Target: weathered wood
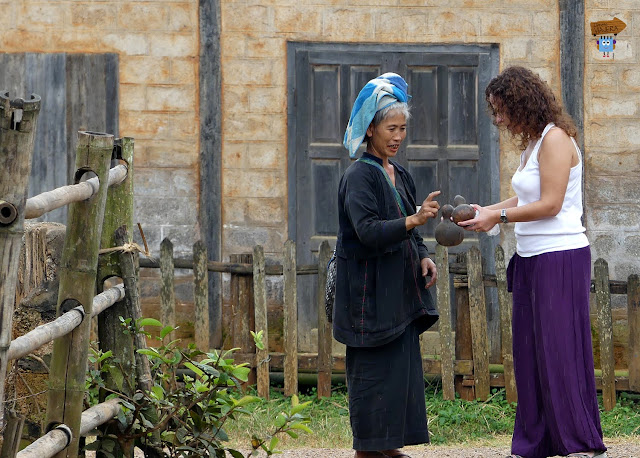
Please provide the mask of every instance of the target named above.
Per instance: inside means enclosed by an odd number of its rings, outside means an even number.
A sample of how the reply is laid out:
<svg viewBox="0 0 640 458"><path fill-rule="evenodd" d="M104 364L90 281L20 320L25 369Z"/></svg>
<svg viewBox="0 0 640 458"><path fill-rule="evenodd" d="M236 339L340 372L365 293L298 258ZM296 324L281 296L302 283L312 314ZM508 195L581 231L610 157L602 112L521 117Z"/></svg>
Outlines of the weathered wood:
<svg viewBox="0 0 640 458"><path fill-rule="evenodd" d="M255 332L263 332L262 340L263 348L256 348L257 376L257 389L258 395L266 399L269 399L269 389L270 385L269 372L268 330L267 311L266 281L265 270L265 258L263 246L257 245L253 251L253 258L254 268L253 275L255 322Z"/></svg>
<svg viewBox="0 0 640 458"><path fill-rule="evenodd" d="M0 262L2 277L0 285L0 406L4 400L4 389L7 367L6 350L10 345L14 307L21 242L24 226L24 214L32 157L35 132L40 106L40 97L33 94L29 102L21 99L9 100L9 92L0 95ZM0 407L0 426L2 428L4 409Z"/></svg>
<svg viewBox="0 0 640 458"><path fill-rule="evenodd" d="M197 241L193 247L193 257L194 267L193 271L194 279L194 297L195 313L194 330L196 347L202 351L208 351L210 347L209 309L208 289L209 283L207 265L208 260L207 249L205 245L202 241Z"/></svg>
<svg viewBox="0 0 640 458"><path fill-rule="evenodd" d="M471 329L474 367L475 389L475 394L477 399L486 400L489 396L490 392L489 375L489 361L488 356L489 348L487 334L487 320L484 287L482 279L482 265L480 252L477 247L472 246L468 253L468 276Z"/></svg>
<svg viewBox="0 0 640 458"><path fill-rule="evenodd" d="M628 277L628 291L627 295L628 313L629 339L628 359L629 363L629 388L633 391L640 392L640 282L638 274L633 274Z"/></svg>
<svg viewBox="0 0 640 458"><path fill-rule="evenodd" d="M2 448L0 454L0 458L14 458L19 450L22 437L22 433L25 420L24 415L18 415L15 411L11 410L6 421L5 432L4 430Z"/></svg>
<svg viewBox="0 0 640 458"><path fill-rule="evenodd" d="M448 248L437 243L435 260L438 274L437 279L437 304L440 317L438 323L441 357L441 373L443 389L443 398L446 400L455 400L454 367L454 346L452 330L450 292L449 263Z"/></svg>
<svg viewBox="0 0 640 458"><path fill-rule="evenodd" d="M27 200L25 211L25 219L32 219L37 218L51 211L62 207L74 202L85 200L90 198L97 193L100 185L96 176L83 182L77 184L60 187L50 191L44 192ZM111 187L124 181L127 176L127 166L123 165L117 165L109 171L108 180L108 186Z"/></svg>
<svg viewBox="0 0 640 458"><path fill-rule="evenodd" d="M18 337L12 341L8 350L7 355L7 360L19 359L35 351L35 350L57 338L62 337L68 334L82 322L85 312L82 307L76 307L61 315L53 321L44 324L37 327L25 335ZM94 317L111 306L115 303L125 298L125 294L124 285L118 285L97 295L92 302L92 317Z"/></svg>
<svg viewBox="0 0 640 458"><path fill-rule="evenodd" d="M55 453L63 451L68 441L68 435L60 429L54 429L32 443L17 454L17 458L40 458L53 456ZM92 407L82 413L79 434L81 436L85 435L97 427L116 417L120 409L120 399L114 398Z"/></svg>
<svg viewBox="0 0 640 458"><path fill-rule="evenodd" d="M616 399L614 363L613 332L610 291L608 287L609 279L608 263L603 259L599 257L594 264L594 272L596 292L598 330L600 338L600 364L602 372L602 380L603 386L602 390L603 404L605 410L609 411L615 407Z"/></svg>
<svg viewBox="0 0 640 458"><path fill-rule="evenodd" d="M78 303L84 307L86 315L91 316L97 270L98 255L107 191L107 178L113 145L113 135L79 131L76 166L78 173L91 169L98 177L101 184L99 192L89 201L75 202L69 205L69 216L62 262L60 269L60 286L58 298L58 315L64 312L70 303ZM91 319L84 319L82 323L68 335L56 340L54 344L49 381L49 390L46 425L57 422L66 424L73 432L73 439L71 444L65 451L58 454L59 458L64 456L75 457L78 452L79 431L85 388L86 367L88 355Z"/></svg>
<svg viewBox="0 0 640 458"><path fill-rule="evenodd" d="M502 357L504 368L504 377L506 393L507 402L517 402L517 391L515 381L513 359L512 336L512 298L507 286L506 267L504 250L499 244L495 250L495 264L498 296L500 311Z"/></svg>
<svg viewBox="0 0 640 458"><path fill-rule="evenodd" d="M284 245L283 262L283 287L284 291L283 314L283 332L285 356L284 373L284 390L285 396L291 396L298 393L298 369L297 346L298 337L297 332L297 292L296 259L296 251L295 242L291 240L287 240Z"/></svg>
<svg viewBox="0 0 640 458"><path fill-rule="evenodd" d="M469 296L468 282L458 282L454 275L454 286L456 306L456 314L455 355L455 360L472 360L473 356L470 315ZM473 386L467 386L463 384L463 377L456 373L455 382L456 391L461 399L470 401L475 399L475 390ZM457 255L457 262L466 264L466 253L461 253Z"/></svg>
<svg viewBox="0 0 640 458"><path fill-rule="evenodd" d="M331 369L332 347L332 329L325 312L325 293L327 278L327 266L331 256L331 248L326 240L321 243L318 256L318 276L317 301L318 331L318 381L317 394L318 398L327 397L331 397Z"/></svg>
<svg viewBox="0 0 640 458"><path fill-rule="evenodd" d="M171 326L175 328L176 324L175 307L176 309L174 282L174 277L175 273L173 261L173 244L167 237L161 242L160 253L160 266L162 282L161 283L161 313L163 326ZM168 335L173 339L175 335L175 331Z"/></svg>
<svg viewBox="0 0 640 458"><path fill-rule="evenodd" d="M241 352L250 353L255 353L255 345L252 337L249 331L256 331L255 321L254 292L253 278L250 276L244 276L232 275L231 279L232 295L231 299L232 303L231 331L232 343L232 347L239 348ZM244 263L253 265L253 254L241 254L239 255L230 255L231 262ZM252 364L247 384L253 386L256 382L256 365Z"/></svg>

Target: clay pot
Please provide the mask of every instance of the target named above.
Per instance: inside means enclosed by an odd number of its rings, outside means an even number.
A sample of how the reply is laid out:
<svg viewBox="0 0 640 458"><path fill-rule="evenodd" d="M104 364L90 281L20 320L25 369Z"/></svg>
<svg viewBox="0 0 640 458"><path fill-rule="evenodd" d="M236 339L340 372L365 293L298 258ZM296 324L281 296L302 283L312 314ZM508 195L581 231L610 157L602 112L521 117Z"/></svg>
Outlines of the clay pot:
<svg viewBox="0 0 640 458"><path fill-rule="evenodd" d="M455 246L460 244L464 238L464 230L450 219L454 210L453 205L447 204L441 208L441 215L443 219L441 221L435 228L435 239L440 245L447 246Z"/></svg>
<svg viewBox="0 0 640 458"><path fill-rule="evenodd" d="M476 211L472 206L466 203L466 199L460 195L456 195L454 199L454 205L455 207L452 213L453 222L457 224L457 223L471 219L475 217Z"/></svg>

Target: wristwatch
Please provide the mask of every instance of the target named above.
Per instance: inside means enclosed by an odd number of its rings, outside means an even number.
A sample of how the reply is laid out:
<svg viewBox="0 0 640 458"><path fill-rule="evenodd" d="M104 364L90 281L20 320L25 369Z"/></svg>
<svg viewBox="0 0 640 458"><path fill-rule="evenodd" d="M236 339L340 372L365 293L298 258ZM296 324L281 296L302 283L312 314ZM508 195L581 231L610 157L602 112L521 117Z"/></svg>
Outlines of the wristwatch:
<svg viewBox="0 0 640 458"><path fill-rule="evenodd" d="M500 222L503 223L508 223L508 219L506 213L506 209L501 209L500 212Z"/></svg>

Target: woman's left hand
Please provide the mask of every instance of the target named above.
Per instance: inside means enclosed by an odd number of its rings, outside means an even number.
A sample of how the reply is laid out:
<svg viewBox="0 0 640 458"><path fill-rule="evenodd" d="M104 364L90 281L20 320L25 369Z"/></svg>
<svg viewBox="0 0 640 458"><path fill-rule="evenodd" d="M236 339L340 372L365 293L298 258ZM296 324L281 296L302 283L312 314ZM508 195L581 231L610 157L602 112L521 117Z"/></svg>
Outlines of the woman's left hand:
<svg viewBox="0 0 640 458"><path fill-rule="evenodd" d="M464 221L459 222L458 225L469 231L482 232L486 232L492 229L497 224L500 222L499 211L486 208L476 204L470 204L476 211L476 215L474 218Z"/></svg>
<svg viewBox="0 0 640 458"><path fill-rule="evenodd" d="M426 289L434 285L437 279L437 269L435 263L429 257L421 259L421 263L422 275L424 277L431 276L430 282L426 283L425 289ZM424 281L426 282L426 277Z"/></svg>

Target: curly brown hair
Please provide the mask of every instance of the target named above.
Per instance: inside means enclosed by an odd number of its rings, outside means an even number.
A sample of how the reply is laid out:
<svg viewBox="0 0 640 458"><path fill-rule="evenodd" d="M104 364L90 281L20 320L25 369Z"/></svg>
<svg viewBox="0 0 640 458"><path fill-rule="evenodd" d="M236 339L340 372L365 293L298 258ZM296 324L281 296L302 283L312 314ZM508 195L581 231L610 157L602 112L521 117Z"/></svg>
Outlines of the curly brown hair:
<svg viewBox="0 0 640 458"><path fill-rule="evenodd" d="M525 149L530 140L540 137L546 125L551 122L563 130L571 137L575 137L577 132L574 122L556 99L549 85L536 74L529 69L519 66L512 66L505 69L497 76L491 80L485 91L486 100L495 125L495 116L500 113L505 115L510 123L508 129L512 135L519 138L521 147ZM494 106L489 102L490 96L493 96Z"/></svg>

